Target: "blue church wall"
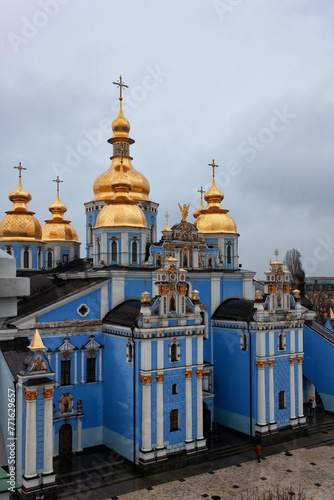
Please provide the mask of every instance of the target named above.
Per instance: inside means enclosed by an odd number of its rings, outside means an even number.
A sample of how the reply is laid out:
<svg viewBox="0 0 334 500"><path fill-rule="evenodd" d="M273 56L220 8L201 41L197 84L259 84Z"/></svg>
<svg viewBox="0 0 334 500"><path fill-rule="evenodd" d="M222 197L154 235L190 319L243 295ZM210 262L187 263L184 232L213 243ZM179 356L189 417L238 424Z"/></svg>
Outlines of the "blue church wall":
<svg viewBox="0 0 334 500"><path fill-rule="evenodd" d="M88 314L84 318L85 320L94 319L101 319L101 289L97 289L85 295L71 301L66 304L61 305L57 308L39 316L39 322L67 321L74 320L83 320L82 316L76 311L82 304L86 304L90 310Z"/></svg>
<svg viewBox="0 0 334 500"><path fill-rule="evenodd" d="M103 410L104 432L104 444L114 450L123 455L130 460L133 460L133 400L134 392L133 390L134 378L136 379L136 399L141 399L141 382L138 374L134 373L135 365L139 365L134 360L131 364L126 361L126 345L129 339L128 337L119 337L108 335L104 335L104 348L108 362L103 364L103 377L104 381L103 395L104 405ZM134 354L136 361L140 360L140 355L139 342L135 342L135 350Z"/></svg>
<svg viewBox="0 0 334 500"><path fill-rule="evenodd" d="M142 247L141 233L136 232L138 233L129 233L128 236L128 265L131 266L140 267L141 263ZM132 240L135 236L137 239L137 260L136 262L132 262L132 250L131 245L132 247L133 240Z"/></svg>
<svg viewBox="0 0 334 500"><path fill-rule="evenodd" d="M286 356L284 357L278 357L275 359L274 370L274 403L275 419L277 423L278 427L284 427L290 425L290 356ZM279 391L285 391L286 395L286 407L283 409L279 409ZM266 389L269 384L268 380L266 378ZM269 412L267 416L267 421L269 421ZM295 372L295 380L297 377L297 372ZM298 407L296 402L296 412ZM297 397L298 391L296 395ZM266 398L267 400L267 393Z"/></svg>
<svg viewBox="0 0 334 500"><path fill-rule="evenodd" d="M249 433L250 427L250 388L249 369L250 358L249 345L247 351L240 350L240 336L241 330L238 329L234 331L229 329L213 327L213 347L215 371L214 370L215 388L215 421L223 425L227 426L244 433ZM253 392L257 386L253 378ZM253 411L253 418L257 417Z"/></svg>
<svg viewBox="0 0 334 500"><path fill-rule="evenodd" d="M146 219L148 229L149 227L150 229L152 225L154 225L156 229L157 225L157 214L148 210L146 210L142 208L143 211Z"/></svg>
<svg viewBox="0 0 334 500"><path fill-rule="evenodd" d="M152 295L152 283L150 280L146 280L146 285L144 282L145 278L126 277L124 281L124 296L125 300L131 298L135 298L137 299L141 297L141 292L148 291Z"/></svg>
<svg viewBox="0 0 334 500"><path fill-rule="evenodd" d="M316 333L306 325L304 325L304 350L303 373L315 387L321 397L325 410L334 412L334 387L332 377L328 375L331 374L333 370L333 365L334 345Z"/></svg>
<svg viewBox="0 0 334 500"><path fill-rule="evenodd" d="M242 276L238 277L238 276L235 277L221 280L221 301L223 301L227 299L227 298L236 297L242 297L243 295L243 287Z"/></svg>

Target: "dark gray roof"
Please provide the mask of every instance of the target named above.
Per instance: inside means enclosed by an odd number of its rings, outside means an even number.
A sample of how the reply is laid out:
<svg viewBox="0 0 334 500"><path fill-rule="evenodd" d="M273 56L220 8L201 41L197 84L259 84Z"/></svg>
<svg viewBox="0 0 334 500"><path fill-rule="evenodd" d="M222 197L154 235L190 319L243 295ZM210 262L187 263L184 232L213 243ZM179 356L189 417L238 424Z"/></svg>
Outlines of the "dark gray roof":
<svg viewBox="0 0 334 500"><path fill-rule="evenodd" d="M250 300L246 300L238 298L230 298L221 303L213 314L212 319L230 320L241 321L252 321L255 310L254 305L254 301Z"/></svg>
<svg viewBox="0 0 334 500"><path fill-rule="evenodd" d="M134 299L130 299L123 302L108 312L103 319L103 324L113 324L123 326L131 327L133 328L137 326L137 322L140 316L141 316L140 309L141 304L140 300Z"/></svg>
<svg viewBox="0 0 334 500"><path fill-rule="evenodd" d="M307 326L319 335L325 339L333 344L334 344L334 333L330 330L316 321L314 320L309 320L305 321L305 323L306 327Z"/></svg>
<svg viewBox="0 0 334 500"><path fill-rule="evenodd" d="M33 353L27 348L30 343L28 337L21 337L9 340L0 341L0 349L2 352L5 360L14 378L17 382L17 375L23 367L28 356Z"/></svg>
<svg viewBox="0 0 334 500"><path fill-rule="evenodd" d="M54 277L54 279L50 281L50 286L41 291L34 293L28 297L21 299L18 303L18 314L16 318L30 314L37 311L66 297L82 291L108 279L107 277L95 278L70 279L66 280ZM46 285L45 279L42 285ZM12 322L15 318L11 318Z"/></svg>

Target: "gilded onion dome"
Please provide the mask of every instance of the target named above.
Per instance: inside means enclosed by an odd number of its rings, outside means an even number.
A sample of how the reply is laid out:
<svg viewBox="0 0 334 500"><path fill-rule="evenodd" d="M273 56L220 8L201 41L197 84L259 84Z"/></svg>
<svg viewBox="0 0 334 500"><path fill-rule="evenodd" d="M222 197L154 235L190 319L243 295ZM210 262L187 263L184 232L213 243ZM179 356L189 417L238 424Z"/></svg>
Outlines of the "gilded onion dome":
<svg viewBox="0 0 334 500"><path fill-rule="evenodd" d="M57 180L53 182L57 182L57 196L55 201L49 206L49 210L52 214L52 218L45 221L46 224L42 228L42 241L78 241L78 237L76 231L70 223L70 221L64 218L64 214L67 210L67 208L59 198L59 183L64 181L59 181L59 176L57 176Z"/></svg>
<svg viewBox="0 0 334 500"><path fill-rule="evenodd" d="M213 166L213 176L212 185L208 192L205 194L204 198L208 204L207 208L201 211L201 213L195 221L195 225L199 233L209 234L212 233L236 233L237 231L236 224L230 215L228 215L228 210L223 209L221 206L221 202L224 198L223 193L215 186L214 170L217 166L214 163L209 166Z"/></svg>
<svg viewBox="0 0 334 500"><path fill-rule="evenodd" d="M137 202L130 197L131 183L123 168L123 160L122 157L118 170L118 174L113 182L112 187L114 194L113 198L106 200L106 204L100 211L96 220L95 228L102 227L133 227L142 228L147 227L146 219L143 211L137 204Z"/></svg>
<svg viewBox="0 0 334 500"><path fill-rule="evenodd" d="M118 117L112 122L113 137L107 141L113 146L113 155L111 158L112 162L110 168L96 179L93 186L94 194L94 200L96 201L112 199L114 195L112 185L114 181L119 173L120 161L121 155L123 158L123 165L124 171L127 175L132 186L130 194L131 199L138 200L149 200L150 185L147 178L132 167L130 152L130 147L135 141L129 137L130 127L129 121L124 117L122 109L122 93L120 93L120 107ZM127 86L122 83L122 79L120 76L120 82L114 82L121 88Z"/></svg>
<svg viewBox="0 0 334 500"><path fill-rule="evenodd" d="M19 183L17 189L9 194L9 200L13 202L12 210L6 212L7 215L3 218L0 224L0 241L10 241L14 240L23 241L40 241L42 233L39 221L34 217L34 213L28 209L27 205L31 200L31 195L23 189L21 181L21 171L25 170L19 162L19 167L13 167L19 169Z"/></svg>

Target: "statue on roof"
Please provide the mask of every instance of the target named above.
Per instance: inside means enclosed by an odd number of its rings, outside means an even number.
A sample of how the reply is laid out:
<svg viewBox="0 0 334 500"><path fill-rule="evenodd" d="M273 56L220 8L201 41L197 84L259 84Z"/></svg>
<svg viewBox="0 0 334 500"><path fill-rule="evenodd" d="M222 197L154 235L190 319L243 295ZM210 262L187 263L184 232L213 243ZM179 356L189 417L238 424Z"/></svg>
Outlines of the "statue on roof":
<svg viewBox="0 0 334 500"><path fill-rule="evenodd" d="M182 215L182 222L187 222L188 213L190 205L190 204L187 205L185 204L184 203L182 208L180 204L178 204L180 210Z"/></svg>

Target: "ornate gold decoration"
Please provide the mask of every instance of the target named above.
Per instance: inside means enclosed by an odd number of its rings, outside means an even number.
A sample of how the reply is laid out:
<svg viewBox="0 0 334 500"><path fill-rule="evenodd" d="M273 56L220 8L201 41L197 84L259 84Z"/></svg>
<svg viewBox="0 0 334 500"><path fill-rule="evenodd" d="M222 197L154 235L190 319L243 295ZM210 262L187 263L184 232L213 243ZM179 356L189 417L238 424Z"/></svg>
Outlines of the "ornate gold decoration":
<svg viewBox="0 0 334 500"><path fill-rule="evenodd" d="M41 241L42 233L40 224L34 216L34 212L30 211L27 207L27 203L31 202L31 195L23 189L21 181L21 171L26 170L19 162L19 167L13 167L19 170L19 183L17 189L9 194L9 200L13 202L13 206L11 210L6 212L7 215L3 218L0 224L0 241L7 241L11 240L20 241Z"/></svg>
<svg viewBox="0 0 334 500"><path fill-rule="evenodd" d="M290 365L293 365L295 363L296 357L290 357Z"/></svg>
<svg viewBox="0 0 334 500"><path fill-rule="evenodd" d="M185 370L185 373L186 379L190 379L192 378L193 370Z"/></svg>
<svg viewBox="0 0 334 500"><path fill-rule="evenodd" d="M45 400L46 399L51 399L53 396L54 391L55 393L55 389L51 388L45 388L43 392Z"/></svg>
<svg viewBox="0 0 334 500"><path fill-rule="evenodd" d="M187 204L183 204L183 208L178 202L178 205L182 215L182 222L187 222L188 213L190 205L191 204L185 205Z"/></svg>
<svg viewBox="0 0 334 500"><path fill-rule="evenodd" d="M157 383L162 383L164 379L164 375L165 377L164 373L157 373L156 376Z"/></svg>
<svg viewBox="0 0 334 500"><path fill-rule="evenodd" d="M197 377L199 378L203 377L204 371L204 370L202 367L201 369L197 369L196 374L197 372Z"/></svg>
<svg viewBox="0 0 334 500"><path fill-rule="evenodd" d="M35 332L29 346L27 347L31 350L36 350L34 351L46 349L45 348L45 347L38 331L36 327L36 329Z"/></svg>
<svg viewBox="0 0 334 500"><path fill-rule="evenodd" d="M169 285L162 285L160 286L159 287L159 294L162 295L167 295L169 292Z"/></svg>
<svg viewBox="0 0 334 500"><path fill-rule="evenodd" d="M168 221L169 215L167 211L165 215L166 221L166 225L164 229L163 228L162 232L171 231L171 230L168 225Z"/></svg>
<svg viewBox="0 0 334 500"><path fill-rule="evenodd" d="M304 356L298 356L297 359L299 364L301 364L303 362Z"/></svg>
<svg viewBox="0 0 334 500"><path fill-rule="evenodd" d="M37 398L38 392L37 390L31 391L25 390L25 394L27 402L28 401L35 401Z"/></svg>
<svg viewBox="0 0 334 500"><path fill-rule="evenodd" d="M178 288L177 289L179 294L184 295L188 292L187 291L188 287L185 285L178 285Z"/></svg>
<svg viewBox="0 0 334 500"><path fill-rule="evenodd" d="M64 351L61 357L60 356L60 360L69 359L71 360L72 359L72 355L70 351Z"/></svg>
<svg viewBox="0 0 334 500"><path fill-rule="evenodd" d="M263 298L261 290L256 290L255 294L256 292L255 301L257 301L262 302L263 300Z"/></svg>
<svg viewBox="0 0 334 500"><path fill-rule="evenodd" d="M146 291L145 291L141 294L142 296L141 303L148 304L152 303L151 302L150 297L149 299L150 293Z"/></svg>
<svg viewBox="0 0 334 500"><path fill-rule="evenodd" d="M200 307L201 310L207 310L207 306L205 304L201 304Z"/></svg>
<svg viewBox="0 0 334 500"><path fill-rule="evenodd" d="M283 286L283 292L286 293L290 293L291 289L291 285L285 284Z"/></svg>
<svg viewBox="0 0 334 500"><path fill-rule="evenodd" d="M266 361L260 361L256 360L256 365L258 369L265 369Z"/></svg>
<svg viewBox="0 0 334 500"><path fill-rule="evenodd" d="M274 366L275 361L274 359L270 359L268 360L269 368L273 368Z"/></svg>
<svg viewBox="0 0 334 500"><path fill-rule="evenodd" d="M268 286L268 293L270 293L271 294L276 292L277 288L277 286L275 285L271 284L269 285Z"/></svg>
<svg viewBox="0 0 334 500"><path fill-rule="evenodd" d="M143 385L150 385L152 380L152 375L141 375L140 377Z"/></svg>
<svg viewBox="0 0 334 500"><path fill-rule="evenodd" d="M67 415L64 420L65 423L67 423L69 419L69 418Z"/></svg>

